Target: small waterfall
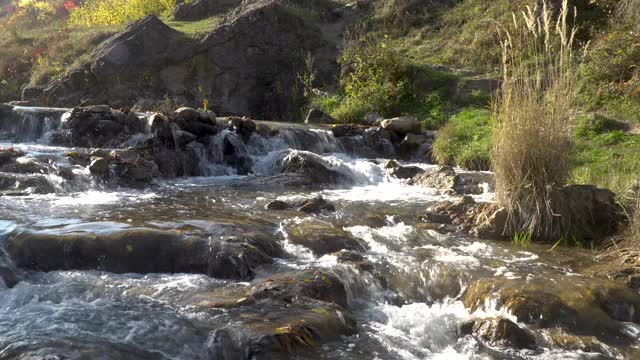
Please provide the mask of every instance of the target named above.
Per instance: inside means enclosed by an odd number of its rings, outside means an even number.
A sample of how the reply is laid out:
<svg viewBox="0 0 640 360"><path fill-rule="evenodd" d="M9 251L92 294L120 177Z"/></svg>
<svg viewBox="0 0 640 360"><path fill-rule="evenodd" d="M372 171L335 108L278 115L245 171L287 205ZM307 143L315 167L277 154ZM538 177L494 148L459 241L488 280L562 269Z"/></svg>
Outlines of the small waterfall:
<svg viewBox="0 0 640 360"><path fill-rule="evenodd" d="M33 142L48 143L50 135L61 128L65 116L69 109L55 108L16 107L15 107L9 115L0 116L0 139L7 140L14 142Z"/></svg>

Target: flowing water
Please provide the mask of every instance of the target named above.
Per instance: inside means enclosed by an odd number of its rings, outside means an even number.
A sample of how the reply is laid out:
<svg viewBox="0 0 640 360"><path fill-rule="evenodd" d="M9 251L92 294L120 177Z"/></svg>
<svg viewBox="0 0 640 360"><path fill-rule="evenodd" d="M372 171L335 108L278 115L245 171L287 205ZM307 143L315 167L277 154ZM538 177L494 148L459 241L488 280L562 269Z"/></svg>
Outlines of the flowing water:
<svg viewBox="0 0 640 360"><path fill-rule="evenodd" d="M160 179L141 189L118 188L94 182L85 168L73 167L76 176L72 182L51 174L29 174L44 177L53 188L51 192L0 196L0 241L25 230L55 234L108 234L133 229L154 229L203 238L220 238L253 234L279 240L286 254L257 269L254 282L294 270L317 269L336 274L347 289L349 310L354 314L358 332L318 346L315 350L290 354L290 358L305 359L582 359L625 358L625 348L602 345L606 351L565 350L541 346L527 351L485 345L472 336L459 334L459 327L468 320L504 316L517 321L513 315L489 308L471 314L459 297L471 282L484 278L526 279L532 277L578 276L573 269L589 263L589 253L575 250L520 249L509 243L442 234L420 226L419 215L430 205L453 198L434 189L412 186L386 175L381 162L359 157L323 129L281 124L287 130L276 140L267 141L257 135L239 146L254 159L253 175L240 176L220 162L220 137L212 139L199 160L206 177ZM208 292L249 287L251 282L212 278L201 274L119 274L95 271L53 271L48 273L22 270L21 281L11 288L0 288L0 359L212 359L212 334L218 329L241 328L243 317L227 309L201 309L194 301ZM313 152L353 179L352 185L322 189L312 189L262 181L273 173L276 156L289 149ZM317 256L306 248L289 241L288 227L315 218L344 230L368 245L363 255L372 268L341 262L336 255ZM48 159L52 166L69 163L64 154L74 149L48 145L48 133L64 122L64 110L35 115L26 108L25 122L1 129L5 138L0 147L12 146L26 153L28 158ZM289 201L319 195L336 205L337 212L311 216L297 211L267 211L264 206L275 199ZM491 201L492 193L477 196L477 201ZM432 165L414 164L428 169Z"/></svg>

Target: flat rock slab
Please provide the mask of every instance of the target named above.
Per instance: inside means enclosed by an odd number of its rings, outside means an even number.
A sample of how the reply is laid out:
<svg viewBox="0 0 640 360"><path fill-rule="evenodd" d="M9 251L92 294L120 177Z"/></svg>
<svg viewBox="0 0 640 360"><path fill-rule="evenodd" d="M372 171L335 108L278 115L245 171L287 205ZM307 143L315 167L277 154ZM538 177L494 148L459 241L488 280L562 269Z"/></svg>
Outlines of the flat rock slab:
<svg viewBox="0 0 640 360"><path fill-rule="evenodd" d="M98 270L119 273L198 273L220 278L245 280L253 278L255 269L262 265L271 263L273 258L245 239L213 240L184 236L172 232L141 228L131 228L107 233L88 233L84 232L56 234L42 232L24 231L11 235L7 241L7 251L18 267L38 271L77 270ZM261 240L255 243L262 246L265 241Z"/></svg>

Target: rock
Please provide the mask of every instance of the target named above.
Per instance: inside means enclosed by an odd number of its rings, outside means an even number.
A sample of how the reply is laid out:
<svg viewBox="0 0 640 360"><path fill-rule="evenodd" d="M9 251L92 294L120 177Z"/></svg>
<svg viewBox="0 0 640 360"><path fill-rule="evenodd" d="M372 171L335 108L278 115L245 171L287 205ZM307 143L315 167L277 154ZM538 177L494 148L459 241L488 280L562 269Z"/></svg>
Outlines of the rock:
<svg viewBox="0 0 640 360"><path fill-rule="evenodd" d="M99 158L94 158L91 160L91 164L89 165L89 169L92 175L100 177L105 177L109 175L110 165L109 161L108 160L104 158L98 157Z"/></svg>
<svg viewBox="0 0 640 360"><path fill-rule="evenodd" d="M415 185L433 188L441 190L449 190L458 194L480 194L491 191L495 188L495 179L493 174L480 172L466 172L456 173L454 169L448 166L442 166L435 170L426 171L419 173L411 179L410 184Z"/></svg>
<svg viewBox="0 0 640 360"><path fill-rule="evenodd" d="M415 177L425 171L421 168L416 166L397 166L389 172L391 176L401 179L411 179Z"/></svg>
<svg viewBox="0 0 640 360"><path fill-rule="evenodd" d="M614 193L607 189L601 189L591 185L570 185L562 188L556 195L558 206L565 210L559 213L568 214L572 217L571 228L571 234L584 240L599 243L604 239L615 234L619 224L624 221L624 211L617 201Z"/></svg>
<svg viewBox="0 0 640 360"><path fill-rule="evenodd" d="M397 142L397 139L395 134L381 127L373 127L365 130L363 134L362 133L365 146L373 151L374 155L388 158L396 156L396 150L393 144Z"/></svg>
<svg viewBox="0 0 640 360"><path fill-rule="evenodd" d="M332 125L331 131L336 138L345 137L350 137L362 135L365 129L360 126L356 125L344 124Z"/></svg>
<svg viewBox="0 0 640 360"><path fill-rule="evenodd" d="M24 155L25 154L14 150L4 150L0 149L0 165L4 165L15 162L16 159Z"/></svg>
<svg viewBox="0 0 640 360"><path fill-rule="evenodd" d="M371 271L375 266L369 261L361 254L351 251L346 250L342 250L338 252L331 255L335 255L339 263L351 264L355 266L361 271Z"/></svg>
<svg viewBox="0 0 640 360"><path fill-rule="evenodd" d="M319 213L324 211L333 212L335 211L335 206L325 200L324 200L322 196L318 196L304 201L300 204L299 211L307 213Z"/></svg>
<svg viewBox="0 0 640 360"><path fill-rule="evenodd" d="M372 126L380 126L381 122L385 119L379 114L374 112L369 112L371 113L368 113L364 116L362 124Z"/></svg>
<svg viewBox="0 0 640 360"><path fill-rule="evenodd" d="M421 125L419 121L415 118L411 117L397 117L399 118L386 119L381 122L381 126L386 129L392 131L401 135L411 134L413 133L418 135L421 131Z"/></svg>
<svg viewBox="0 0 640 360"><path fill-rule="evenodd" d="M398 151L402 158L409 160L414 160L430 162L431 158L431 139L424 134L407 134L403 139L398 146Z"/></svg>
<svg viewBox="0 0 640 360"><path fill-rule="evenodd" d="M286 210L291 208L292 206L289 204L283 201L275 200L266 205L265 208L269 210Z"/></svg>
<svg viewBox="0 0 640 360"><path fill-rule="evenodd" d="M57 190L46 174L22 174L0 173L0 196L4 195L21 196L36 194L46 194L53 193Z"/></svg>
<svg viewBox="0 0 640 360"><path fill-rule="evenodd" d="M140 156L134 149L130 148L129 149L121 150L114 150L110 152L110 158L111 158L119 162L132 163L136 162L140 157Z"/></svg>
<svg viewBox="0 0 640 360"><path fill-rule="evenodd" d="M297 302L299 298L303 297L337 304L345 309L348 305L348 300L346 290L343 284L335 275L324 272L305 271L305 272L286 273L282 274L277 277L261 281L252 286L250 293L255 299L269 298L276 299L290 303Z"/></svg>
<svg viewBox="0 0 640 360"><path fill-rule="evenodd" d="M268 255L256 247L250 244L226 241L228 242L215 243L212 248L212 256L209 262L208 274L218 278L244 280L249 280L253 278L258 267L263 265L272 263L273 259Z"/></svg>
<svg viewBox="0 0 640 360"><path fill-rule="evenodd" d="M0 289L6 286L10 288L16 285L20 281L19 270L15 266L11 260L9 256L4 249L0 248Z"/></svg>
<svg viewBox="0 0 640 360"><path fill-rule="evenodd" d="M107 233L84 233L80 232L57 234L27 231L12 235L7 241L7 251L18 267L40 271L75 270L97 270L118 273L198 273L221 278L247 280L253 278L255 267L272 262L272 258L256 247L250 244L236 241L211 242L210 240L184 236L171 232L140 228L131 228Z"/></svg>
<svg viewBox="0 0 640 360"><path fill-rule="evenodd" d="M305 122L305 123L312 124L334 124L337 122L334 118L320 110L315 108L310 110L306 117Z"/></svg>
<svg viewBox="0 0 640 360"><path fill-rule="evenodd" d="M563 277L534 277L525 279L482 279L470 285L463 295L463 302L471 312L490 306L495 308L487 311L507 311L515 316L518 321L538 329L549 329L560 328L574 335L594 336L603 341L621 343L632 341L625 333L623 322L640 322L640 314L636 310L640 304L640 294L608 281L578 276Z"/></svg>
<svg viewBox="0 0 640 360"><path fill-rule="evenodd" d="M299 223L290 225L286 229L289 241L295 244L304 246L311 250L315 255L320 256L336 252L342 250L365 251L367 246L349 233L341 229L335 227L329 223L316 219L305 219Z"/></svg>
<svg viewBox="0 0 640 360"><path fill-rule="evenodd" d="M351 169L341 164L332 163L313 153L304 151L291 151L283 153L281 158L277 163L278 171L282 173L289 173L302 175L307 179L309 184L316 186L326 184L352 184L356 176Z"/></svg>
<svg viewBox="0 0 640 360"><path fill-rule="evenodd" d="M234 118L230 118L230 125L233 130L247 140L257 129L257 125L253 120L246 118L232 117Z"/></svg>
<svg viewBox="0 0 640 360"><path fill-rule="evenodd" d="M496 318L492 319L486 319L471 321L462 325L461 332L464 334L473 334L484 341L493 345L504 346L519 349L531 349L535 348L536 342L534 336L526 330L509 320L501 318Z"/></svg>
<svg viewBox="0 0 640 360"><path fill-rule="evenodd" d="M183 122L187 122L198 121L200 120L200 113L196 110L192 108L186 107L181 107L181 108L176 109L175 114L178 118L180 120Z"/></svg>
<svg viewBox="0 0 640 360"><path fill-rule="evenodd" d="M154 177L158 176L160 173L159 169L155 162L141 158L139 158L132 162L117 162L115 170L119 183L125 186L138 187L146 184L152 181Z"/></svg>

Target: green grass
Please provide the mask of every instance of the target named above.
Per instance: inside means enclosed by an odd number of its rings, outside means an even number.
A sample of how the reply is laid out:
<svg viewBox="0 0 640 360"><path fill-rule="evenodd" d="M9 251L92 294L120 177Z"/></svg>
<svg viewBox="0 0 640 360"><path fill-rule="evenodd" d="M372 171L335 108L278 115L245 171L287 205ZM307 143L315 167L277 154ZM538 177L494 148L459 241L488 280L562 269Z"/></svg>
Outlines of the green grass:
<svg viewBox="0 0 640 360"><path fill-rule="evenodd" d="M625 195L640 175L640 136L624 133L619 130L609 130L602 120L591 121L588 117L582 117L575 131L574 140L574 147L571 158L572 176L572 182L579 184L592 184L602 187L611 189L619 195Z"/></svg>
<svg viewBox="0 0 640 360"><path fill-rule="evenodd" d="M212 31L221 21L222 17L218 16L214 16L209 18L198 21L178 21L165 18L163 20L165 23L174 29L181 32L186 35L193 38L198 38L202 37Z"/></svg>
<svg viewBox="0 0 640 360"><path fill-rule="evenodd" d="M433 155L437 163L461 167L474 170L488 170L490 165L492 142L492 135L491 114L489 110L475 107L470 107L464 109L459 113L451 118L449 121L440 131L433 146Z"/></svg>

